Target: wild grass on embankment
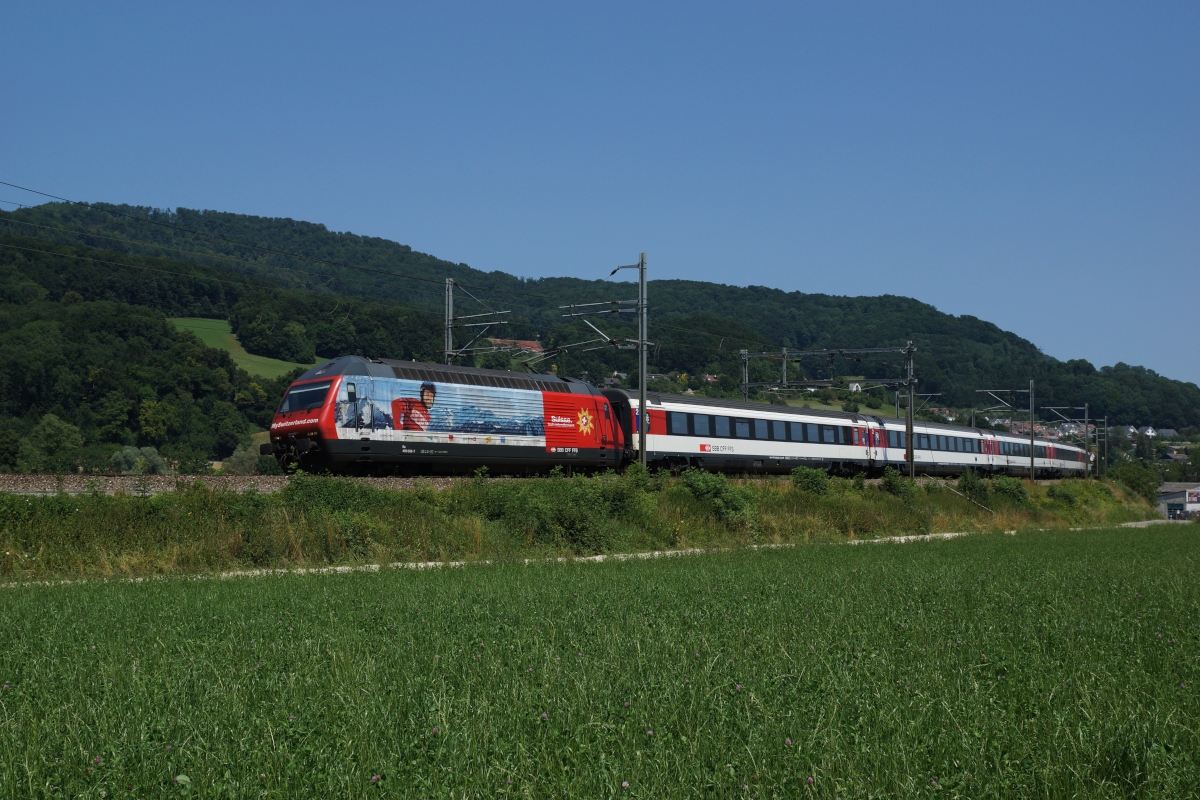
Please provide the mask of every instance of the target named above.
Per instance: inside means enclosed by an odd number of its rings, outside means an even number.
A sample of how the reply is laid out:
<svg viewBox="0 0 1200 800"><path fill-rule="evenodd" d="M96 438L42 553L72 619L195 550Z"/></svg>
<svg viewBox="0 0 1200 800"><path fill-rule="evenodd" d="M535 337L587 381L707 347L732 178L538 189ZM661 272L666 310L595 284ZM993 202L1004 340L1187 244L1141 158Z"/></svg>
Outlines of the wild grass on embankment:
<svg viewBox="0 0 1200 800"><path fill-rule="evenodd" d="M1200 586L1194 578L1200 545L1194 526L973 536L949 541L857 547L814 546L599 564L533 562L439 570L203 580L30 585L0 591L0 797L165 797L190 791L199 797L842 798L1187 798L1200 787Z"/></svg>
<svg viewBox="0 0 1200 800"><path fill-rule="evenodd" d="M818 481L729 481L725 477L691 470L679 478L631 471L627 474L511 480L467 479L445 489L384 490L343 479L299 475L277 494L218 492L199 479L174 492L148 497L94 495L35 497L0 494L0 575L14 579L195 573L254 567L296 567L405 561L499 559L863 538L912 533L1111 524L1153 515L1147 504L1102 483L1070 482L1049 489L1016 481L978 482L969 488L987 510L937 483L921 488L895 479L886 487L809 475Z"/></svg>

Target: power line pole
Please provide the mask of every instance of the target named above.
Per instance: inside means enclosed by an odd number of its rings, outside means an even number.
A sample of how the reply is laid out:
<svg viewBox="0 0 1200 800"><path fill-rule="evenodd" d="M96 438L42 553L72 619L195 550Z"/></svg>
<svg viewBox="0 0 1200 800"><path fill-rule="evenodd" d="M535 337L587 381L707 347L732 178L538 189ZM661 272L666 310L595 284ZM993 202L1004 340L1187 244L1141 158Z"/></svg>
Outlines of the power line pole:
<svg viewBox="0 0 1200 800"><path fill-rule="evenodd" d="M445 284L444 319L444 358L447 365L452 364L459 355L467 355L481 348L472 349L472 345L492 326L509 324L506 321L495 319L496 316L512 313L508 311L493 311L489 305L478 298L451 278L447 278ZM456 316L454 312L454 290L456 286L480 305L489 310L485 313L461 316ZM454 348L453 333L454 328L482 328L464 347L458 349ZM464 324L462 320L489 318L484 321Z"/></svg>
<svg viewBox="0 0 1200 800"><path fill-rule="evenodd" d="M647 379L648 321L646 272L647 266L646 254L641 252L638 265L639 275L639 296L638 300L639 318L639 433L639 460L643 467L647 466L646 438L649 419L646 388Z"/></svg>
<svg viewBox="0 0 1200 800"><path fill-rule="evenodd" d="M914 451L914 411L915 395L914 358L915 348L910 339L905 349L907 360L907 373L906 382L908 386L908 404L906 416L906 458L909 468L909 477L915 480L916 474Z"/></svg>
<svg viewBox="0 0 1200 800"><path fill-rule="evenodd" d="M445 296L444 311L445 309L444 355L446 364L451 364L454 357L453 334L453 321L454 317L453 298L454 279L448 277L445 282Z"/></svg>
<svg viewBox="0 0 1200 800"><path fill-rule="evenodd" d="M1029 383L1029 411L1030 427L1029 431L1030 453L1030 481L1036 481L1035 460L1036 450L1034 429L1035 423L1034 386L1034 381L1032 378Z"/></svg>

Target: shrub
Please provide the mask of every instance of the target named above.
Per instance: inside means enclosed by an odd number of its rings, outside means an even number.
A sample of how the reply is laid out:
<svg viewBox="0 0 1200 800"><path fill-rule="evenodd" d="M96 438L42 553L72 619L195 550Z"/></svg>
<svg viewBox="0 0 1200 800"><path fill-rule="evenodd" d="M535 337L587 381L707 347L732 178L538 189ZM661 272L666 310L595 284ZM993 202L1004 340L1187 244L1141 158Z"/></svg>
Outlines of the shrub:
<svg viewBox="0 0 1200 800"><path fill-rule="evenodd" d="M815 495L824 495L828 491L829 481L827 473L823 470L800 466L792 470L791 475L792 484L796 488Z"/></svg>
<svg viewBox="0 0 1200 800"><path fill-rule="evenodd" d="M684 485L698 499L707 503L720 520L727 522L750 524L754 521L755 504L750 489L736 486L729 482L725 475L693 468L685 471L682 476Z"/></svg>
<svg viewBox="0 0 1200 800"><path fill-rule="evenodd" d="M252 451L250 447L243 445L237 448L234 453L223 461L222 471L228 474L237 475L251 475L256 473L259 457L256 447Z"/></svg>
<svg viewBox="0 0 1200 800"><path fill-rule="evenodd" d="M902 477L896 468L890 466L885 468L881 486L884 491L908 501L912 500L916 494L917 488L913 480Z"/></svg>
<svg viewBox="0 0 1200 800"><path fill-rule="evenodd" d="M860 492L865 491L865 477L863 473L857 473L853 478L853 487L855 491Z"/></svg>
<svg viewBox="0 0 1200 800"><path fill-rule="evenodd" d="M1021 479L1008 476L1000 476L993 479L992 484L992 489L995 494L1017 504L1026 504L1029 498L1027 491Z"/></svg>
<svg viewBox="0 0 1200 800"><path fill-rule="evenodd" d="M974 470L969 469L961 475L958 481L958 491L972 501L982 505L986 503L988 496L988 489L986 484L978 475Z"/></svg>
<svg viewBox="0 0 1200 800"><path fill-rule="evenodd" d="M110 455L110 463L115 470L124 474L167 474L169 471L165 462L154 447L147 447L139 448L132 446L127 446Z"/></svg>
<svg viewBox="0 0 1200 800"><path fill-rule="evenodd" d="M1149 502L1155 502L1158 488L1162 482L1162 477L1156 469L1139 460L1120 462L1112 466L1108 472L1108 476L1118 481L1132 492L1144 498Z"/></svg>

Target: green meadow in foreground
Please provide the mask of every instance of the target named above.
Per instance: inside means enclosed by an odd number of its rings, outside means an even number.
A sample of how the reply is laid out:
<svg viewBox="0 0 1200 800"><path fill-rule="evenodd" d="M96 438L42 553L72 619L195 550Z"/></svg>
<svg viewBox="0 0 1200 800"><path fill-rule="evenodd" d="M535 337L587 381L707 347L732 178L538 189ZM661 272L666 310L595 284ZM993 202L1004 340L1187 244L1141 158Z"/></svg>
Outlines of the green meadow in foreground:
<svg viewBox="0 0 1200 800"><path fill-rule="evenodd" d="M1195 525L977 536L919 544L814 545L655 560L481 565L421 571L28 585L0 589L0 797L159 797L188 792L207 797L996 797L1195 797L1199 783L1200 592L1195 577L1200 548Z"/></svg>

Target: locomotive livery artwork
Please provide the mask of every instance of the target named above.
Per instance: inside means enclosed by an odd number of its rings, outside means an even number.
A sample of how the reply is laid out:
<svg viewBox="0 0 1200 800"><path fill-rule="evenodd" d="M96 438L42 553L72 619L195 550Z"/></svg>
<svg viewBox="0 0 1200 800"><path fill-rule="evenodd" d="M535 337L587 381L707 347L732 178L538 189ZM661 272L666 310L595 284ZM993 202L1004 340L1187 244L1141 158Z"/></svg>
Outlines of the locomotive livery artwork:
<svg viewBox="0 0 1200 800"><path fill-rule="evenodd" d="M637 458L639 414L637 395L620 389L601 391L581 379L415 362L342 356L312 368L290 386L274 416L264 454L274 455L284 466L296 465L306 470L358 474L462 474L485 466L495 473L540 472L555 466L586 470L619 469ZM906 435L903 421L869 415L648 392L647 462L653 466L676 469L690 467L741 473L785 473L802 464L844 474L879 474L886 466L906 467ZM923 422L914 424L914 457L918 474L953 475L971 469L987 473L1027 474L1031 457L1029 438L988 430ZM1036 439L1033 456L1039 476L1084 475L1087 455L1080 447Z"/></svg>

